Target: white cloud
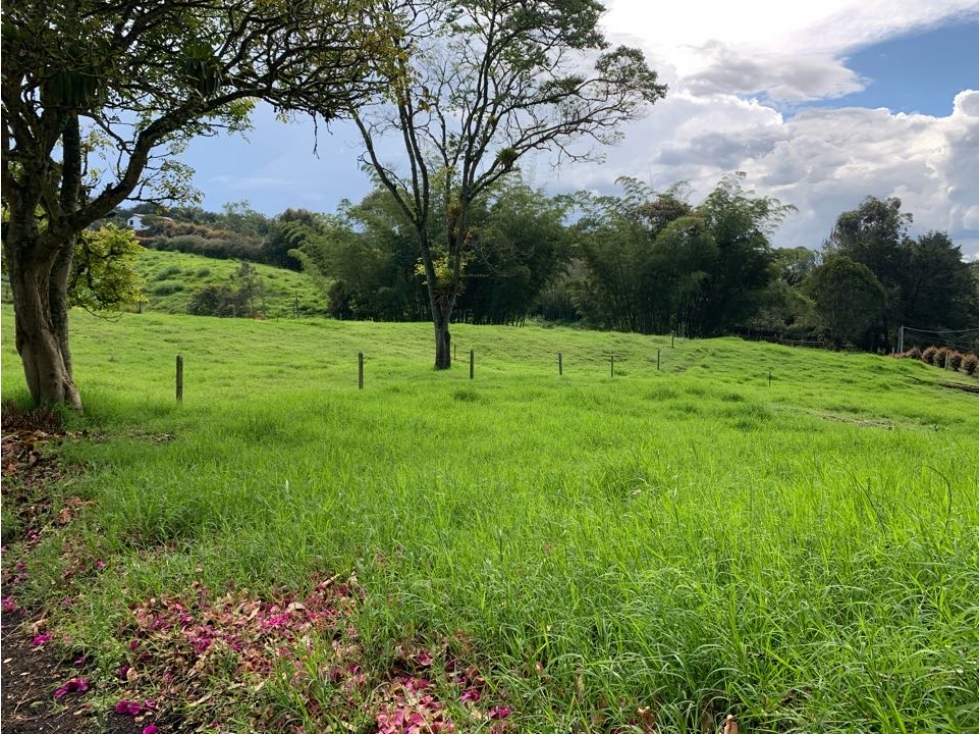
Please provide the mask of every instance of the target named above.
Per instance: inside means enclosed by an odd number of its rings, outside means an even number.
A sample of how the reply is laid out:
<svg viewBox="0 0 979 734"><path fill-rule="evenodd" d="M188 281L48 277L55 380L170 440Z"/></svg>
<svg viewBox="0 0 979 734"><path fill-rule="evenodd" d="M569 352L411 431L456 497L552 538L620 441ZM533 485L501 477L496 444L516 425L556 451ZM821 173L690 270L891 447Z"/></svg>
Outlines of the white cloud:
<svg viewBox="0 0 979 734"><path fill-rule="evenodd" d="M979 0L862 0L825 0L819 4L747 0L736 3L691 0L666 7L641 0L614 0L605 26L618 40L641 45L672 91L645 119L626 130L623 146L608 151L605 163L560 171L553 182L558 188L610 188L617 176L631 175L661 189L681 179L691 183L694 199L707 191L724 175L738 169L747 172L747 186L797 207L775 236L775 245L819 247L839 213L856 207L865 196L898 196L915 218L914 231L947 230L959 242L979 240L979 174L979 91L964 90L955 98L953 112L943 117L858 108L806 108L798 103L839 97L859 90L867 83L846 66L847 54L890 37L957 19L979 19Z"/></svg>
<svg viewBox="0 0 979 734"><path fill-rule="evenodd" d="M838 60L826 55L760 55L740 51L725 43L712 41L700 49L708 61L708 68L684 78L682 88L698 95L724 93L742 95L763 95L773 100L797 102L839 97L864 89L866 83Z"/></svg>

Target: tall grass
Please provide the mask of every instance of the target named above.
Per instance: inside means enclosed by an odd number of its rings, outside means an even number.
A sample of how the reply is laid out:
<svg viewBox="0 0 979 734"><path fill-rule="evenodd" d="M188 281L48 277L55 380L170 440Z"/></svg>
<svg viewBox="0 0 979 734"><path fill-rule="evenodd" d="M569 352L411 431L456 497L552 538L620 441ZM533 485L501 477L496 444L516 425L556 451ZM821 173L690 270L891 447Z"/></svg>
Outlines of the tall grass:
<svg viewBox="0 0 979 734"><path fill-rule="evenodd" d="M66 444L64 456L88 468L70 489L98 503L78 528L85 544L115 571L81 592L86 601L69 620L76 637L112 659L112 635L136 601L201 582L213 588L308 588L314 574L355 572L367 592L354 624L380 678L406 640L473 660L495 693L511 702L518 731L642 731L636 710L649 707L660 731L712 731L725 713L734 712L748 731L974 732L979 702L979 413L975 396L941 387L925 365L864 355L839 355L727 340L692 342L555 329L454 328L460 355L477 352L475 381L461 365L444 375L431 370L431 326L306 321L272 324L142 314L104 323L78 313L73 323L78 376L94 438ZM4 397L22 397L4 311ZM188 362L184 404L172 399L172 359L180 351ZM356 352L367 355L367 388L357 391ZM557 352L564 353L564 377L557 377ZM617 376L609 378L608 355L615 354ZM287 685L269 693L291 701Z"/></svg>

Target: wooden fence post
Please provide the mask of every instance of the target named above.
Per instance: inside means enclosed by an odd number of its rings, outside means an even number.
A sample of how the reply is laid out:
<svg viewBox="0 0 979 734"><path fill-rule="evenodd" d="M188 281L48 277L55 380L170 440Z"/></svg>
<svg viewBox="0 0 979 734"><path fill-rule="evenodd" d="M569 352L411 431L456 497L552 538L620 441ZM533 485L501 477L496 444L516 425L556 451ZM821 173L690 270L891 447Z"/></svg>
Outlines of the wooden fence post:
<svg viewBox="0 0 979 734"><path fill-rule="evenodd" d="M469 377L471 380L474 379L474 350L472 349L470 350L469 369Z"/></svg>
<svg viewBox="0 0 979 734"><path fill-rule="evenodd" d="M563 376L563 358L562 353L558 352L558 358L559 376Z"/></svg>
<svg viewBox="0 0 979 734"><path fill-rule="evenodd" d="M183 396L183 360L182 356L178 354L176 357L176 398L178 402L182 402Z"/></svg>
<svg viewBox="0 0 979 734"><path fill-rule="evenodd" d="M661 350L657 348L657 371L660 371L661 357Z"/></svg>
<svg viewBox="0 0 979 734"><path fill-rule="evenodd" d="M358 387L361 391L364 387L364 357L363 352L358 352Z"/></svg>
<svg viewBox="0 0 979 734"><path fill-rule="evenodd" d="M614 377L614 354L610 356L610 377Z"/></svg>

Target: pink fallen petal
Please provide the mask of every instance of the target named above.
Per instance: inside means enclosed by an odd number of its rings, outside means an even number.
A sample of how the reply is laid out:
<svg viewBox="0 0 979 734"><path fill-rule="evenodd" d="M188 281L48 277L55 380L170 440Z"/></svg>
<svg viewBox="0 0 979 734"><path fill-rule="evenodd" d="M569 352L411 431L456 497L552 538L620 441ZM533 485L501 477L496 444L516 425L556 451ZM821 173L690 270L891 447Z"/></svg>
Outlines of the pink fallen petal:
<svg viewBox="0 0 979 734"><path fill-rule="evenodd" d="M143 711L143 707L139 702L135 701L121 700L116 705L114 709L117 714L132 716L134 717L139 715Z"/></svg>
<svg viewBox="0 0 979 734"><path fill-rule="evenodd" d="M152 723L143 728L142 734L157 734L158 730L157 726Z"/></svg>
<svg viewBox="0 0 979 734"><path fill-rule="evenodd" d="M506 706L500 706L494 707L489 711L489 719L505 719L510 715L511 711L510 707Z"/></svg>
<svg viewBox="0 0 979 734"><path fill-rule="evenodd" d="M475 688L469 688L463 692L463 693L460 697L460 702L472 702L474 703L479 701L481 694L479 690Z"/></svg>
<svg viewBox="0 0 979 734"><path fill-rule="evenodd" d="M44 645L52 639L52 635L48 634L42 634L34 637L31 644L36 647Z"/></svg>

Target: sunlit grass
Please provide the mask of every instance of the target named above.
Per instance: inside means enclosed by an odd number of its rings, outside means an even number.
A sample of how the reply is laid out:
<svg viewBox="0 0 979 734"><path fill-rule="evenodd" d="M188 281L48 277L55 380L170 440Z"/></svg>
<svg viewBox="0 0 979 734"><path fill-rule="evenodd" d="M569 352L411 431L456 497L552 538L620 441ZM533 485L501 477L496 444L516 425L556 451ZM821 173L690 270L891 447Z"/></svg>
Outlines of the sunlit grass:
<svg viewBox="0 0 979 734"><path fill-rule="evenodd" d="M64 456L89 468L68 490L98 502L77 530L113 571L88 588L70 621L77 636L113 659L112 629L128 616L128 604L201 582L213 588L307 588L313 575L355 572L367 593L355 624L380 678L405 640L451 650L477 661L491 688L512 704L517 731L641 731L635 711L648 706L662 731L697 731L732 711L749 731L969 731L979 714L979 445L977 397L936 384L951 377L920 364L867 355L837 355L734 340L684 341L563 329L454 327L458 363L447 375L432 371L432 326L305 321L249 322L144 314L107 322L73 314L74 358L92 435L65 446ZM4 398L24 396L4 310ZM173 398L173 361L178 352L186 359L184 403ZM357 390L357 354L365 352L366 389ZM287 686L275 693L280 706L299 705ZM38 549L56 577L57 548ZM476 354L475 380L468 380L469 349Z"/></svg>

